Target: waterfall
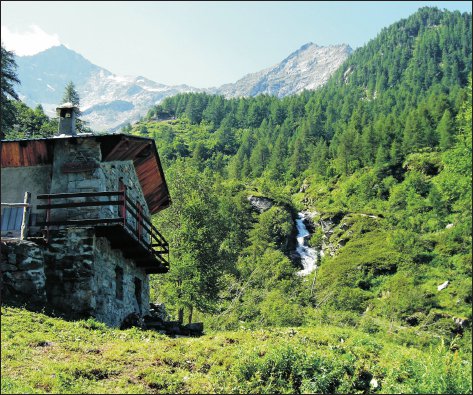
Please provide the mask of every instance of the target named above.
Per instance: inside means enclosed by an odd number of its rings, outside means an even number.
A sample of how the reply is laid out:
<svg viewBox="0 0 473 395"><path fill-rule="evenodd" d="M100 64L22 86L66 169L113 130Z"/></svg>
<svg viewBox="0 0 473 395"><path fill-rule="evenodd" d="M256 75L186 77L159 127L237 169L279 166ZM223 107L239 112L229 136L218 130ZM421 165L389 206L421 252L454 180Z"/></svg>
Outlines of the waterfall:
<svg viewBox="0 0 473 395"><path fill-rule="evenodd" d="M317 264L318 256L322 255L322 251L305 245L305 239L311 236L304 223L304 219L305 217L303 213L299 211L298 216L299 217L296 221L297 231L297 241L298 245L296 251L300 256L303 269L298 272L298 275L304 276L309 274L317 268Z"/></svg>

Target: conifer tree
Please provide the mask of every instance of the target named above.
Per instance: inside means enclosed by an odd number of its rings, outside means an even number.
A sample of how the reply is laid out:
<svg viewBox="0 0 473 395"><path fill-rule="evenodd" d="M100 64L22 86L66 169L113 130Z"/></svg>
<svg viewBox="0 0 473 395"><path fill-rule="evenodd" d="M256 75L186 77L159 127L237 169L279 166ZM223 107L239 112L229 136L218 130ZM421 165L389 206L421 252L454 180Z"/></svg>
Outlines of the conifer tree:
<svg viewBox="0 0 473 395"><path fill-rule="evenodd" d="M453 145L454 141L454 125L450 111L446 109L437 127L437 131L439 136L439 143L441 150L445 150L449 148Z"/></svg>
<svg viewBox="0 0 473 395"><path fill-rule="evenodd" d="M17 66L12 52L6 50L2 42L1 47L1 127L0 136L2 139L5 135L5 130L11 127L15 120L15 109L12 103L12 100L20 100L14 89L14 85L20 83L16 71Z"/></svg>
<svg viewBox="0 0 473 395"><path fill-rule="evenodd" d="M78 93L73 82L71 81L66 85L65 89L61 103L62 104L67 103L71 103L78 108L76 111L76 116L80 116L80 109L79 111L80 103L80 98Z"/></svg>
<svg viewBox="0 0 473 395"><path fill-rule="evenodd" d="M72 103L76 108L74 111L76 115L76 127L79 133L90 133L93 131L87 126L87 122L79 118L81 114L80 107L80 98L75 86L71 80L66 86L61 103Z"/></svg>

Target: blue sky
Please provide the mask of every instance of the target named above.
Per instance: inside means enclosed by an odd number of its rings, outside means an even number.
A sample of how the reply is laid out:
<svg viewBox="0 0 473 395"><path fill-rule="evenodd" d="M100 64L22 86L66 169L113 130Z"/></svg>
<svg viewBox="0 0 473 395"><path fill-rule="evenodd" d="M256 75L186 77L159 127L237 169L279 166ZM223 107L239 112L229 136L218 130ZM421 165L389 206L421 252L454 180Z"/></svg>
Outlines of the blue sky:
<svg viewBox="0 0 473 395"><path fill-rule="evenodd" d="M9 50L14 50L18 55L30 54L61 43L81 54L93 63L119 75L141 75L167 85L186 84L201 88L234 82L245 75L276 64L307 42L325 46L345 43L356 49L375 37L382 28L410 15L423 5L470 12L473 4L469 1L347 2L287 2L283 1L247 2L151 2L36 2L1 1L2 41Z"/></svg>

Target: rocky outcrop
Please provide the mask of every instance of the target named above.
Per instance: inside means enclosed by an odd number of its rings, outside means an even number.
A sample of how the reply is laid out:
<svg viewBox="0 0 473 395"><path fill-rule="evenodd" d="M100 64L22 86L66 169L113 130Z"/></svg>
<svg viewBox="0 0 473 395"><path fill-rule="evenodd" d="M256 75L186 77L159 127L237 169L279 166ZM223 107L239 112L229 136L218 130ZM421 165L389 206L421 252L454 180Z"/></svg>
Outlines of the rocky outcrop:
<svg viewBox="0 0 473 395"><path fill-rule="evenodd" d="M447 286L448 288L449 282L448 280L446 281L445 282L441 284L437 287L438 291L440 291L446 288Z"/></svg>
<svg viewBox="0 0 473 395"><path fill-rule="evenodd" d="M248 199L253 208L260 213L261 213L270 209L274 204L273 200L269 198L265 197L258 197L250 195Z"/></svg>
<svg viewBox="0 0 473 395"><path fill-rule="evenodd" d="M323 214L314 210L312 211L304 211L304 223L312 235L318 227L321 229L323 234L322 239L322 254L325 255L333 256L337 253L338 249L344 246L350 239L351 231L350 229L353 224L353 220L354 216L359 216L377 219L377 216L364 214L346 214L341 212L334 214Z"/></svg>

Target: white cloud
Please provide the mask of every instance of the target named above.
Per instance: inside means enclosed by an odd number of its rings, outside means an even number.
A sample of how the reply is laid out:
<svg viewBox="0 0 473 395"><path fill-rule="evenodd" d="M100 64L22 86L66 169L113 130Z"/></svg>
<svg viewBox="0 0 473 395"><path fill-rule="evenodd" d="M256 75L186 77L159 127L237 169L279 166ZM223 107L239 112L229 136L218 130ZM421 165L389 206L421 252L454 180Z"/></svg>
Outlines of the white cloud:
<svg viewBox="0 0 473 395"><path fill-rule="evenodd" d="M18 56L33 55L54 46L60 45L61 43L57 34L49 34L36 25L30 25L27 30L20 32L11 30L6 26L1 25L1 35L3 44L7 50L12 51Z"/></svg>

